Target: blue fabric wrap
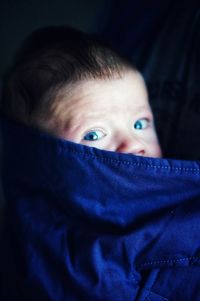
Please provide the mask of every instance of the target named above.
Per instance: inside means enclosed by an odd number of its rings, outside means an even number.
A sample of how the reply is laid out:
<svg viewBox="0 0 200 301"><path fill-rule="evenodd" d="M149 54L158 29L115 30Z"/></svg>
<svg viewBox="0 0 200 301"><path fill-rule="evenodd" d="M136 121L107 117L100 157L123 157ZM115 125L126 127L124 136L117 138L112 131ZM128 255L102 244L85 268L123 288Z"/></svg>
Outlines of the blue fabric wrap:
<svg viewBox="0 0 200 301"><path fill-rule="evenodd" d="M1 119L4 147L3 184L6 201L3 243L1 244L0 300L9 301L65 301L93 301L103 300L107 301L160 300L200 300L200 270L199 266L200 262L200 166L199 162L154 158L138 157L131 154L124 154L101 150L70 142L7 120Z"/></svg>

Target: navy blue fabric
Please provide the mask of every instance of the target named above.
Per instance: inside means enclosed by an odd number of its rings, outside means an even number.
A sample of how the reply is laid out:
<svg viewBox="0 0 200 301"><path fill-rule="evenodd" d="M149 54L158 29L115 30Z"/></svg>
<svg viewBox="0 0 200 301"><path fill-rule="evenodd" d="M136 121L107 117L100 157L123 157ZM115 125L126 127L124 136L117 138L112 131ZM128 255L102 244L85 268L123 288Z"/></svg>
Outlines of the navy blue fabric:
<svg viewBox="0 0 200 301"><path fill-rule="evenodd" d="M65 301L94 301L174 300L195 301L200 300L200 191L200 165L198 161L183 161L179 160L139 157L129 154L122 154L89 147L53 137L47 134L3 119L2 126L4 145L3 184L7 202L6 204L3 243L0 250L1 255L0 284L0 300L9 301Z"/></svg>

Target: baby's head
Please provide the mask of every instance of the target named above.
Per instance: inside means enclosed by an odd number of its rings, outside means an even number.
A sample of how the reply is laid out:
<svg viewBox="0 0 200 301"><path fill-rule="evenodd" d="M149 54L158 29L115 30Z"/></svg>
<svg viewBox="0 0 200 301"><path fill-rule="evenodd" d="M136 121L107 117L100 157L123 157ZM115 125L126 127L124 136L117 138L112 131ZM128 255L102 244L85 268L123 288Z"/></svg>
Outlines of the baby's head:
<svg viewBox="0 0 200 301"><path fill-rule="evenodd" d="M26 39L16 57L14 65L5 80L2 108L3 114L10 118L28 125L33 126L57 136L78 143L102 149L152 157L161 157L161 151L155 130L152 112L148 100L147 92L143 78L133 65L109 47L92 36L68 27L51 27L38 30Z"/></svg>

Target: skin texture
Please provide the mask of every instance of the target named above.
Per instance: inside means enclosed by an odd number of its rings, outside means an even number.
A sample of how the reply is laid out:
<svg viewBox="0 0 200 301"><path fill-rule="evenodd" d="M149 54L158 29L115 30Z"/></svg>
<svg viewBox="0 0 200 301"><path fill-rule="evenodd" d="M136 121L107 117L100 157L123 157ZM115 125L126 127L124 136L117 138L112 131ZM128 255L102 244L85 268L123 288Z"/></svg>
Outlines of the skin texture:
<svg viewBox="0 0 200 301"><path fill-rule="evenodd" d="M51 121L44 122L41 127L46 130L57 136L71 141L100 149L149 157L161 157L162 155L155 129L152 112L148 101L148 97L144 81L141 75L135 71L127 71L123 76L105 80L101 79L83 81L71 85L70 89L66 88L58 95L56 100L51 107L50 110L52 116Z"/></svg>

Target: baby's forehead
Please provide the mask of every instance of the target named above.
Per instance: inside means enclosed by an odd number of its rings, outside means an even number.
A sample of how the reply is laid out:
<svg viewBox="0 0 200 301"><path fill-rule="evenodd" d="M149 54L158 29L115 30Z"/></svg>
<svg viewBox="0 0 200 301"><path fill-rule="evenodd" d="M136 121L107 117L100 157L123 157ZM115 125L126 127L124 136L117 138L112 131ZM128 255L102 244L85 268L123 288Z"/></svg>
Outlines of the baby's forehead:
<svg viewBox="0 0 200 301"><path fill-rule="evenodd" d="M52 104L52 108L55 112L69 116L76 114L81 117L81 112L89 112L94 115L98 112L104 114L107 112L114 112L120 109L125 111L134 109L135 107L141 108L141 109L148 106L148 98L144 81L139 72L128 72L121 77L117 77L106 79L96 79L82 80L68 85L62 89L61 93L57 96L57 100Z"/></svg>

